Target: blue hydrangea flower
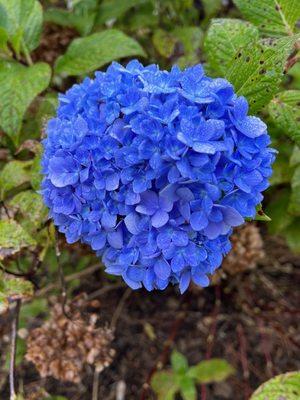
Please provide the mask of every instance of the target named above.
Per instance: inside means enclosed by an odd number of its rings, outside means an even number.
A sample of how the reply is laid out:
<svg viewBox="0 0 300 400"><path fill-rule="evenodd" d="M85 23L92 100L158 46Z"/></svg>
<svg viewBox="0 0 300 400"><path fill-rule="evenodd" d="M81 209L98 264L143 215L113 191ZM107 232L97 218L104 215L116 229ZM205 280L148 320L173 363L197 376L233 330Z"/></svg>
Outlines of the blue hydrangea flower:
<svg viewBox="0 0 300 400"><path fill-rule="evenodd" d="M200 286L208 286L208 277L220 266L223 258L229 251L232 228L243 223L246 217L254 217L256 206L263 200L262 192L267 188L274 156L266 126L258 117L248 116L248 104L245 98L236 95L231 84L223 79L213 79L206 76L201 65L181 70L174 66L170 72L160 70L156 65L144 66L137 61L132 61L125 67L114 62L105 72L96 72L94 79L87 78L61 95L56 117L49 121L44 145L42 194L54 221L69 243L80 241L89 245L102 259L108 273L121 276L133 290L144 286L147 290L164 289L170 284L178 284L182 293L187 289L191 281Z"/></svg>

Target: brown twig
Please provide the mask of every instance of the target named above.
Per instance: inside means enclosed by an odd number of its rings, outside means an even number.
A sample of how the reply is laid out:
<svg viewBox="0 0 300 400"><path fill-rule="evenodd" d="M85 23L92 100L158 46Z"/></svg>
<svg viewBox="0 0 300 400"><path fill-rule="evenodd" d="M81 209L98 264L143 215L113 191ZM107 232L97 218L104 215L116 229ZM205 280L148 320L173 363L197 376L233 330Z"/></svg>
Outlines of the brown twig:
<svg viewBox="0 0 300 400"><path fill-rule="evenodd" d="M112 317L110 327L111 325L111 329L115 329L117 322L120 316L123 309L125 303L128 298L132 292L132 289L128 288L124 291L124 292L116 308Z"/></svg>
<svg viewBox="0 0 300 400"><path fill-rule="evenodd" d="M66 312L67 294L67 286L63 271L63 269L60 260L61 253L59 247L58 240L58 234L56 230L55 231L55 252L57 263L59 275L61 289L62 303L62 311L65 317L69 319L71 319L70 315Z"/></svg>
<svg viewBox="0 0 300 400"><path fill-rule="evenodd" d="M100 268L100 264L95 264L81 271L68 275L64 278L66 283L73 281L73 280L83 278L83 277L91 274L98 270ZM51 284L41 289L35 294L38 298L39 297L43 296L52 290L58 287L58 285L56 284Z"/></svg>
<svg viewBox="0 0 300 400"><path fill-rule="evenodd" d="M266 336L264 330L264 326L262 320L258 318L257 321L261 338L261 346L265 357L267 369L268 374L270 378L273 376L273 365L270 353L267 346Z"/></svg>
<svg viewBox="0 0 300 400"><path fill-rule="evenodd" d="M250 376L248 363L247 354L247 348L246 339L242 325L239 323L237 327L237 331L240 348L240 360L242 365L244 382L244 388L245 400L249 399L251 393L251 389L249 383L249 376Z"/></svg>
<svg viewBox="0 0 300 400"><path fill-rule="evenodd" d="M210 331L207 340L208 345L205 357L206 360L210 359L212 354L215 338L217 327L217 321L220 310L221 302L221 297L220 286L218 285L216 286L215 287L215 304L212 316L213 321L212 322ZM206 400L207 396L206 385L202 383L201 388L201 398L202 400Z"/></svg>
<svg viewBox="0 0 300 400"><path fill-rule="evenodd" d="M14 311L14 315L12 323L11 338L10 364L9 372L10 394L10 400L15 400L16 398L15 385L15 369L16 355L17 333L21 303L21 299L17 299L19 300L16 300L16 305Z"/></svg>

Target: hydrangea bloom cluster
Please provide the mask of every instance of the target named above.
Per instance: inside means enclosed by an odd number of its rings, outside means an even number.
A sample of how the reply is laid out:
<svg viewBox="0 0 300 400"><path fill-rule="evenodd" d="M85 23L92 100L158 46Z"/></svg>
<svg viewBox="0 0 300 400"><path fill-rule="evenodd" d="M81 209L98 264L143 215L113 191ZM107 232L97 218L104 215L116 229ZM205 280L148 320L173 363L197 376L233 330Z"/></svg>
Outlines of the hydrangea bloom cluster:
<svg viewBox="0 0 300 400"><path fill-rule="evenodd" d="M126 283L134 289L144 286L147 290L164 289L169 283L178 284L181 292L186 290L191 281L201 286L209 285L208 274L212 274L220 265L223 257L230 249L229 238L233 228L243 223L245 217L254 217L256 205L262 201L262 191L267 188L274 156L266 126L259 118L247 115L248 107L246 99L235 94L232 85L224 79L206 77L201 64L181 71L176 65L170 72L160 70L156 65L144 66L134 59L125 67L117 63L111 64L106 72L96 72L94 79L87 78L80 84L76 84L61 97L56 117L49 121L44 145L42 194L54 221L69 243L80 241L90 245L102 258L108 273L122 276Z"/></svg>

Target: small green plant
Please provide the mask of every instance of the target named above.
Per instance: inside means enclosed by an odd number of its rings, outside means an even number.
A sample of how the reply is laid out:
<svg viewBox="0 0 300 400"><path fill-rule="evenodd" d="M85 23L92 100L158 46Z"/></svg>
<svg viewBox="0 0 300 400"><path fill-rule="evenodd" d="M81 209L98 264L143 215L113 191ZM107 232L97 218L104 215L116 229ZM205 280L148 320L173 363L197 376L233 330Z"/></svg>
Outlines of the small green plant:
<svg viewBox="0 0 300 400"><path fill-rule="evenodd" d="M184 400L196 400L197 396L196 384L205 384L223 381L235 372L233 368L226 360L216 358L208 360L202 361L195 365L190 367L186 358L184 355L175 350L171 353L171 368L157 372L152 376L151 385L158 397L158 400L174 400L176 395L179 392Z"/></svg>
<svg viewBox="0 0 300 400"><path fill-rule="evenodd" d="M300 400L300 371L295 371L279 375L271 379L260 386L253 394L249 400Z"/></svg>

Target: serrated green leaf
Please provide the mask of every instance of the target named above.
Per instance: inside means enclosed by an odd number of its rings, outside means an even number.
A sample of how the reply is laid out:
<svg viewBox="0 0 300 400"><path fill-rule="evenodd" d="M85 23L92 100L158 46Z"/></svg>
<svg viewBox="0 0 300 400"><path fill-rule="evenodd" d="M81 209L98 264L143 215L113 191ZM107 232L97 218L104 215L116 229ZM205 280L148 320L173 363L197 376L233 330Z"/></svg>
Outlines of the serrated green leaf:
<svg viewBox="0 0 300 400"><path fill-rule="evenodd" d="M48 212L43 202L41 195L31 190L25 190L27 191L20 192L9 201L8 205L18 210L22 214L24 218L30 220L34 227L37 228L41 226L45 220L47 216Z"/></svg>
<svg viewBox="0 0 300 400"><path fill-rule="evenodd" d="M149 0L125 0L127 1L121 0L104 0L100 5L98 13L95 22L99 25L111 20L116 19L120 17L133 7L146 3Z"/></svg>
<svg viewBox="0 0 300 400"><path fill-rule="evenodd" d="M153 390L154 390L158 397L158 400L173 400L175 396L176 392L178 392L179 388L178 384L175 382L174 375L172 371L159 371L154 374L151 380L151 386Z"/></svg>
<svg viewBox="0 0 300 400"><path fill-rule="evenodd" d="M280 191L275 195L267 206L266 211L271 218L271 222L268 225L269 232L273 234L277 234L283 231L286 227L292 223L293 217L287 213L288 206L290 201L290 194L291 194L290 190L286 188Z"/></svg>
<svg viewBox="0 0 300 400"><path fill-rule="evenodd" d="M32 246L36 245L36 241L14 220L0 220L0 260L19 251L23 248Z"/></svg>
<svg viewBox="0 0 300 400"><path fill-rule="evenodd" d="M74 76L93 71L114 60L132 56L145 56L145 53L141 46L137 42L120 31L115 29L111 29L93 34L83 38L75 39L68 48L65 54L57 59L55 66L56 72Z"/></svg>
<svg viewBox="0 0 300 400"><path fill-rule="evenodd" d="M0 26L6 30L8 34L10 42L11 42L16 53L19 54L23 43L29 51L34 50L39 44L42 27L43 17L43 12L41 4L36 0L0 0L0 5L5 14L4 18L0 18Z"/></svg>
<svg viewBox="0 0 300 400"><path fill-rule="evenodd" d="M291 194L290 201L288 208L288 212L293 215L296 216L300 216L300 164L295 170L291 182L291 186L292 190Z"/></svg>
<svg viewBox="0 0 300 400"><path fill-rule="evenodd" d="M186 372L188 368L188 362L185 356L179 352L175 350L174 350L171 355L171 360L172 370L177 373L179 373L181 374Z"/></svg>
<svg viewBox="0 0 300 400"><path fill-rule="evenodd" d="M250 400L300 400L300 374L299 370L294 372L290 372L276 376L263 384L252 394Z"/></svg>
<svg viewBox="0 0 300 400"><path fill-rule="evenodd" d="M237 57L233 61L232 65L225 77L233 84L238 95L243 95L248 99L251 111L255 112L267 105L272 98L279 90L281 81L283 76L283 72L286 60L299 36L269 40L254 44L253 43L238 51Z"/></svg>
<svg viewBox="0 0 300 400"><path fill-rule="evenodd" d="M197 398L197 392L196 387L194 381L191 377L187 376L182 376L184 377L181 377L179 382L180 390L181 395L184 400L196 400Z"/></svg>
<svg viewBox="0 0 300 400"><path fill-rule="evenodd" d="M252 22L253 24L257 25L261 32L266 36L276 36L289 35L293 34L295 25L300 16L299 0L233 0L236 5L240 10L245 18Z"/></svg>
<svg viewBox="0 0 300 400"><path fill-rule="evenodd" d="M22 120L24 113L32 101L37 95L48 87L51 75L51 70L48 64L44 63L37 63L30 67L26 67L18 63L1 61L0 64L0 125L3 130L12 140L17 147L19 140L19 132L21 128Z"/></svg>
<svg viewBox="0 0 300 400"><path fill-rule="evenodd" d="M28 162L22 161L14 160L7 163L1 171L0 174L0 199L3 199L4 195L11 190L29 181L30 177L29 174L29 168L32 162Z"/></svg>
<svg viewBox="0 0 300 400"><path fill-rule="evenodd" d="M285 229L283 233L284 233L288 246L290 247L292 251L296 253L300 253L300 228L299 230L300 222L300 218L295 218L291 224Z"/></svg>
<svg viewBox="0 0 300 400"><path fill-rule="evenodd" d="M198 364L190 368L187 375L196 380L200 383L206 383L219 382L224 380L234 373L234 369L226 360L214 358L216 359L209 359L211 360L202 361Z"/></svg>
<svg viewBox="0 0 300 400"><path fill-rule="evenodd" d="M256 27L247 22L240 20L227 18L229 19L213 19L208 30L205 40L204 45L209 65L209 69L214 71L220 75L225 76L235 57L242 57L238 51L246 46L250 43L258 41L259 33Z"/></svg>
<svg viewBox="0 0 300 400"><path fill-rule="evenodd" d="M276 125L281 129L282 129L282 133L287 134L293 140L298 144L300 144L300 90L290 90L283 92L279 93L270 103L268 107L269 112L271 117Z"/></svg>
<svg viewBox="0 0 300 400"><path fill-rule="evenodd" d="M177 41L174 35L161 29L157 29L154 33L152 39L152 40L154 47L160 55L166 58L170 58L173 54L175 49L175 46Z"/></svg>

